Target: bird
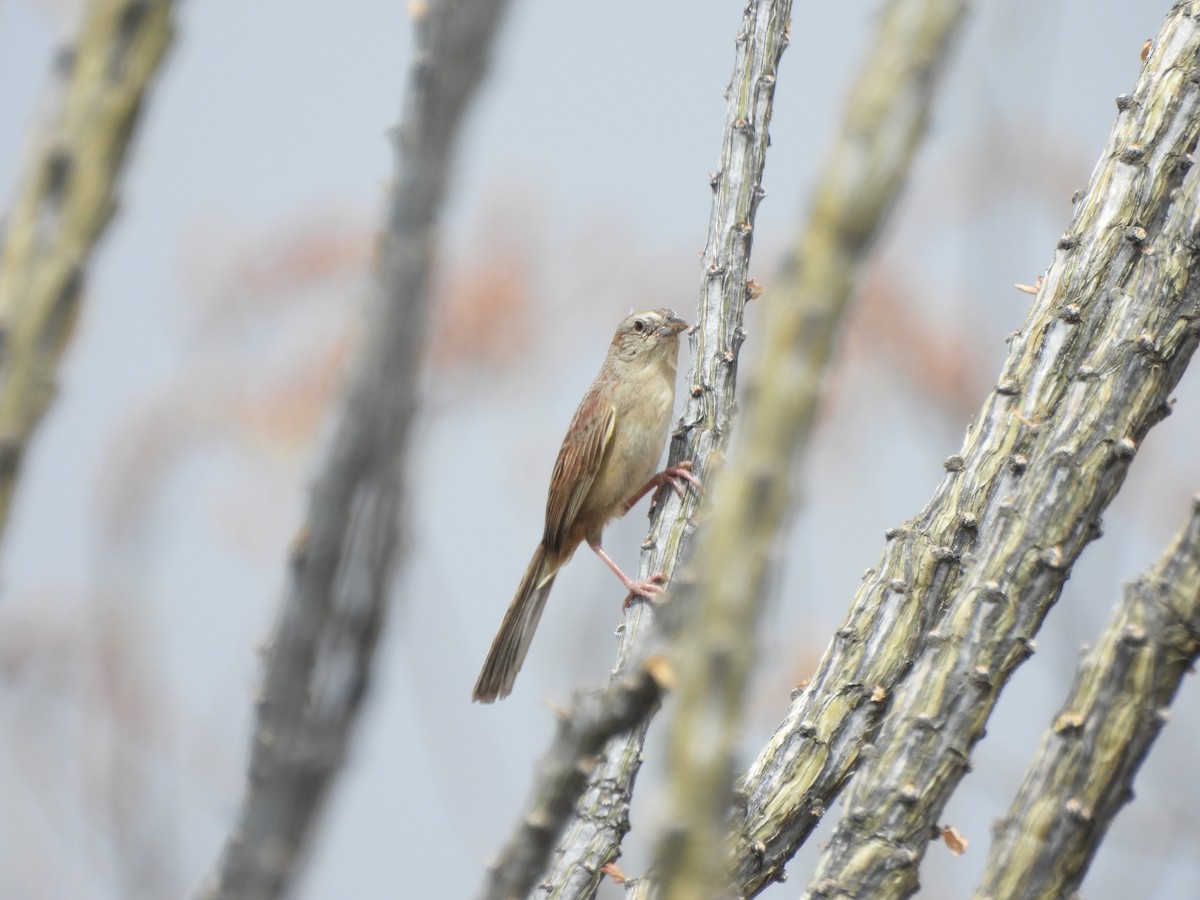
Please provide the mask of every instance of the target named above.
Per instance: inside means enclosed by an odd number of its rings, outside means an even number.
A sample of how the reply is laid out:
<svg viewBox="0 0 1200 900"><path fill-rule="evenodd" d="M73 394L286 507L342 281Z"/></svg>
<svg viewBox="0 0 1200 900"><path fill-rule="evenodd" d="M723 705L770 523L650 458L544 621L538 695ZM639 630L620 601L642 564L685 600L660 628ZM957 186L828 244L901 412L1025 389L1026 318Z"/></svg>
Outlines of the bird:
<svg viewBox="0 0 1200 900"><path fill-rule="evenodd" d="M544 531L486 657L473 691L473 701L489 704L510 695L556 576L581 543L585 542L616 575L628 592L624 605L626 609L637 595L652 600L663 592L661 573L644 580L630 579L600 545L603 527L611 520L629 511L648 492L670 486L683 498L685 481L699 491L701 482L692 474L693 462L685 460L656 473L673 412L680 333L690 327L669 308L658 308L630 314L618 325L599 373L575 411L557 457L548 491Z"/></svg>

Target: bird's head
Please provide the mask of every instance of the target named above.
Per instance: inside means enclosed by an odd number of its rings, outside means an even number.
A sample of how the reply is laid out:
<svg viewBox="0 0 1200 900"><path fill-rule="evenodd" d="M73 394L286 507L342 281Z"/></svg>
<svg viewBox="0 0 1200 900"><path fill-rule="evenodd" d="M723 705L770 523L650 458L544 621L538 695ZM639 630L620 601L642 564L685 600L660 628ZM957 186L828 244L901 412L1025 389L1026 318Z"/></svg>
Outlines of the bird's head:
<svg viewBox="0 0 1200 900"><path fill-rule="evenodd" d="M677 355L679 334L690 326L667 307L631 313L622 321L616 331L609 351L610 355L624 361L648 361L657 356L667 356L673 363Z"/></svg>

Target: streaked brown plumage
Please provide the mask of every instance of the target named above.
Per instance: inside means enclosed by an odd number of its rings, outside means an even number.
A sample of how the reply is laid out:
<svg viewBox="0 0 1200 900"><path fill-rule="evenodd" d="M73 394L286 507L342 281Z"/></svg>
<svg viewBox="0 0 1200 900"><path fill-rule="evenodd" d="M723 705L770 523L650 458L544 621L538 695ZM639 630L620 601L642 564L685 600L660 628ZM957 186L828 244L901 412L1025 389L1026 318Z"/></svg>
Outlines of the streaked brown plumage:
<svg viewBox="0 0 1200 900"><path fill-rule="evenodd" d="M621 515L650 490L669 483L678 492L681 478L699 487L687 462L654 474L666 440L673 409L679 334L688 326L669 309L661 308L629 315L617 329L602 368L578 407L566 434L553 471L547 503L544 533L502 622L474 688L473 699L488 704L509 694L526 654L556 574L585 540L633 594L652 598L662 591L660 576L642 582L631 580L601 548L601 534L606 522Z"/></svg>

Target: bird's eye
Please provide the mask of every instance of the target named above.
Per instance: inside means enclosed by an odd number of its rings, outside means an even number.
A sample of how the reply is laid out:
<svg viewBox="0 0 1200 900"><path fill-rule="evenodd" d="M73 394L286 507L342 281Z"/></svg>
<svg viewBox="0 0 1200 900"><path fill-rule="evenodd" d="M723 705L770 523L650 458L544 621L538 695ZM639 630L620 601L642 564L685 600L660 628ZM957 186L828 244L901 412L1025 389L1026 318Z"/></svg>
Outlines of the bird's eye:
<svg viewBox="0 0 1200 900"><path fill-rule="evenodd" d="M643 333L646 329L646 324L644 320L638 319L633 323L633 329L635 333Z"/></svg>

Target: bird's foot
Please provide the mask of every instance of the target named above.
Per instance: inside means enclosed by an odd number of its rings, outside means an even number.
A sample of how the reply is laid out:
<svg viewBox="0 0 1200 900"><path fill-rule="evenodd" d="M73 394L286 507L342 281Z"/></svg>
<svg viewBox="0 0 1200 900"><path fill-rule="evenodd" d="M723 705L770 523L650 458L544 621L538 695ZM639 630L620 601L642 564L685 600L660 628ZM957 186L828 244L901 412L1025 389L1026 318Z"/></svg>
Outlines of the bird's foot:
<svg viewBox="0 0 1200 900"><path fill-rule="evenodd" d="M626 580L626 586L629 592L622 604L622 609L627 611L633 603L636 597L640 597L652 603L658 600L664 592L663 584L667 581L663 572L654 574L642 581Z"/></svg>
<svg viewBox="0 0 1200 900"><path fill-rule="evenodd" d="M668 467L655 475L632 497L627 501L624 508L627 513L647 492L655 491L651 506L657 505L661 498L663 490L668 486L674 490L681 500L685 497L683 482L691 484L698 493L702 492L702 484L692 473L695 464L690 460L684 460L675 465Z"/></svg>
<svg viewBox="0 0 1200 900"><path fill-rule="evenodd" d="M694 467L692 460L684 460L676 465L668 467L653 478L651 482L657 482L657 487L659 492L668 485L674 490L681 500L685 498L685 492L681 482L686 482L692 485L698 494L702 492L702 483L690 472ZM656 503L659 495L656 491Z"/></svg>

